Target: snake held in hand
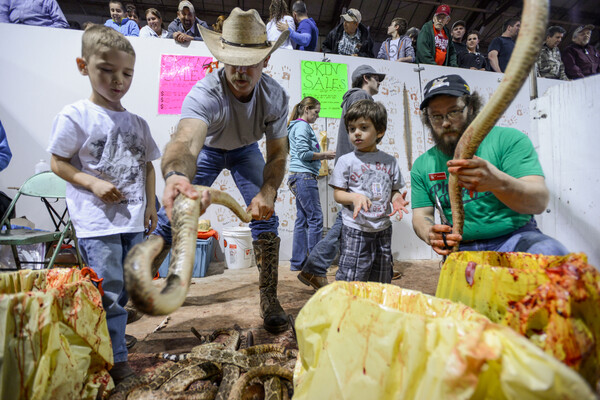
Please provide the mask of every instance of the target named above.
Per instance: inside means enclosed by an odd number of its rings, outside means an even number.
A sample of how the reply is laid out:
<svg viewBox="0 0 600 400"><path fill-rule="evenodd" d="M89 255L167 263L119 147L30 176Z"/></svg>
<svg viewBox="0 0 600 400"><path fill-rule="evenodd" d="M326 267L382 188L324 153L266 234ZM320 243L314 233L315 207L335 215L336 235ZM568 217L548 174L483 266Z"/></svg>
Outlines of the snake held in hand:
<svg viewBox="0 0 600 400"><path fill-rule="evenodd" d="M161 251L164 245L164 241L160 236L152 235L145 241L134 246L127 255L124 265L126 289L137 309L145 313L153 315L167 315L179 308L185 300L191 282L196 246L198 217L204 213L201 203L202 192L207 191L211 194L211 204L221 204L232 210L243 222L250 222L252 218L229 194L208 187L193 185L199 195L197 199L191 199L180 193L175 199L172 214L172 238L171 259L167 278L164 287L160 288L153 283L152 268L153 261Z"/></svg>
<svg viewBox="0 0 600 400"><path fill-rule="evenodd" d="M505 72L503 80L489 101L465 131L458 143L454 155L454 159L471 159L483 140L509 106L525 81L536 59L545 36L549 5L548 0L529 0L524 2L521 20L521 26L516 44ZM462 191L455 174L450 174L449 181L449 194L452 213L453 227L452 232L462 235L464 222L464 210L462 198ZM456 245L453 250L457 251L460 246Z"/></svg>

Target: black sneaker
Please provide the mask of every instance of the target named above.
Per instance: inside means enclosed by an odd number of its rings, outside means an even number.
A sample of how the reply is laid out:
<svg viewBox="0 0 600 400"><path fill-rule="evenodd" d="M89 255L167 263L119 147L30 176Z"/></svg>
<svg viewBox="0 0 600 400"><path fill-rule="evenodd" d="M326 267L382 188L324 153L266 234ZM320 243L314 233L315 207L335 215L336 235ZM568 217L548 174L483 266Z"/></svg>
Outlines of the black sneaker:
<svg viewBox="0 0 600 400"><path fill-rule="evenodd" d="M137 338L131 335L125 334L126 346L127 349L129 349L133 347L137 342Z"/></svg>
<svg viewBox="0 0 600 400"><path fill-rule="evenodd" d="M135 375L134 372L129 365L127 361L119 362L115 363L113 367L109 372L114 382L115 386L116 386L121 382L127 378Z"/></svg>
<svg viewBox="0 0 600 400"><path fill-rule="evenodd" d="M127 324L129 324L138 320L143 316L143 314L132 307L130 309L127 305L125 308L127 312L128 315L127 320Z"/></svg>

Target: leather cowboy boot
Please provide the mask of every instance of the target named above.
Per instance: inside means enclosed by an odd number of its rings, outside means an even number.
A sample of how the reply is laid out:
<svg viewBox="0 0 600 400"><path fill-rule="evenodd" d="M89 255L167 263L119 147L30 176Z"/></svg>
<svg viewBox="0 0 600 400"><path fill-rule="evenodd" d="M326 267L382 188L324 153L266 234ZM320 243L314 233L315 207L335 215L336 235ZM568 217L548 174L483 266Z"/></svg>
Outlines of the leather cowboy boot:
<svg viewBox="0 0 600 400"><path fill-rule="evenodd" d="M267 232L259 235L259 239L253 242L253 244L259 275L260 302L261 316L264 321L263 325L266 330L272 333L279 333L285 331L288 327L287 315L282 308L277 298L278 268L278 260L280 240L274 233Z"/></svg>

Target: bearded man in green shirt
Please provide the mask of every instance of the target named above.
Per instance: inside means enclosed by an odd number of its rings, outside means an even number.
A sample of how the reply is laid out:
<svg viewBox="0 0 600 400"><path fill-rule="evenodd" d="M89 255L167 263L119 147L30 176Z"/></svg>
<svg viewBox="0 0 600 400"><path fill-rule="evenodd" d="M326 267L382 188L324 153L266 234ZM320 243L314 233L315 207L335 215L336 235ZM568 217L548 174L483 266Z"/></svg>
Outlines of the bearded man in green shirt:
<svg viewBox="0 0 600 400"><path fill-rule="evenodd" d="M448 255L455 244L460 243L460 251L488 251L509 252L514 251L548 255L563 255L568 253L567 249L558 241L544 234L538 229L533 215L545 211L549 200L549 193L535 149L527 136L514 128L494 127L481 144L473 159L465 160L453 160L454 151L461 136L480 110L483 103L478 93L472 93L467 83L458 75L446 75L432 80L426 85L421 106L423 123L430 130L435 145L415 161L411 174L411 199L413 210L413 227L417 235L441 255ZM463 191L465 218L463 235L452 234L450 225L436 224L434 217L434 206L438 197L446 219L451 223L452 219L448 191L448 173L456 174Z"/></svg>

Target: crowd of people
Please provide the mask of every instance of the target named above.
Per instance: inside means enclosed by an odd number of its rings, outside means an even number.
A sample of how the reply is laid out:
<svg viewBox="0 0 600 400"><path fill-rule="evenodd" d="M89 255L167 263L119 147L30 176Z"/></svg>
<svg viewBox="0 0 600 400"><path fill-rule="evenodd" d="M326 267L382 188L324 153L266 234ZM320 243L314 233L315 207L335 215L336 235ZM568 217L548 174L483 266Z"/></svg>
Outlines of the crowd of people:
<svg viewBox="0 0 600 400"><path fill-rule="evenodd" d="M67 106L55 117L49 147L52 171L67 181L67 203L84 259L103 281L103 301L116 364L110 373L117 383L133 373L127 362L125 335L127 293L123 281L123 256L147 234L160 235L167 244L163 252L169 251L171 240L170 220L174 199L180 192L193 199L199 196L192 184L211 186L223 169L229 169L253 219L250 225L259 277L260 313L267 331L277 333L289 328L287 316L277 297L280 240L274 202L285 175L289 149L290 162L288 184L296 199L297 212L291 266L300 281L317 289L327 284L326 271L340 252L337 280L391 282L393 275L391 216L409 214L405 181L395 158L377 148L388 128L385 105L374 100L386 75L364 63L351 72L351 86L343 97L336 151L323 151L311 126L319 116L320 100L310 96L299 100L288 119L289 95L275 79L263 73L273 52L283 46L314 51L318 29L302 1L294 2L290 19L285 1L273 0L267 25L256 10L243 11L238 8L211 28L196 17L194 6L188 1L179 2L177 18L164 30L160 13L155 9L146 10L147 25L140 30L137 12L117 1L110 1L111 19L104 25L91 25L83 33L81 57L76 59L80 74L90 78L91 96ZM545 210L550 197L535 149L526 135L516 129L494 127L472 160L453 160L454 149L466 128L481 110L482 99L460 75L450 74L431 79L424 88L420 117L436 145L415 160L411 173L412 224L417 236L436 252L446 256L456 244L463 250L519 251L558 256L568 253L563 245L539 231L533 216ZM225 66L196 83L184 100L177 129L161 155L144 119L125 110L120 102L132 83L136 53L124 35L136 33L154 37L169 37L180 43L203 39L212 55ZM457 21L449 28L451 8L443 4L415 36L403 18L393 18L379 57L390 60L486 69L488 62L478 52L479 34L467 31L464 21ZM592 26L582 26L575 31L572 44L563 52L564 67L555 52L565 30L549 27L539 72L572 79L594 73L593 66L581 64L583 59L593 64L589 39ZM327 35L323 49L334 53L373 58L373 42L358 10L348 9L342 16L343 21ZM316 177L321 161L336 158L330 184L341 209L332 228L322 238L323 220ZM463 235L451 234L451 225L434 222L434 208L437 203L448 221L452 221L447 182L449 174L455 174L462 188L466 215ZM493 41L488 59L492 70L504 70L521 22L515 19L506 21L502 36ZM165 185L162 208L156 212L154 160L160 158ZM258 141L265 138L266 157L259 150ZM200 200L205 208L211 203L206 191Z"/></svg>
<svg viewBox="0 0 600 400"><path fill-rule="evenodd" d="M480 52L480 31L468 29L464 20L458 20L451 24L451 8L444 4L437 7L431 21L426 22L421 28L413 27L409 28L406 19L399 17L393 18L387 29L388 38L383 41L376 54L376 45L371 35L369 26L363 23L361 11L352 7L340 16L341 22L327 34L321 45L321 52L412 63L433 64L485 71L504 72L513 50L520 28L520 18L512 17L503 22L501 35L493 39L489 45L487 55ZM594 25L580 25L573 33L570 44L561 52L558 47L567 31L558 25L549 27L536 64L537 76L552 79L570 80L600 73L600 51L589 43ZM210 28L208 23L198 18L192 1L185 0L178 3L177 17L165 27L161 13L155 8L148 8L145 13L146 25L142 26L135 4L118 1L109 1L110 18L104 24L127 36L134 36L172 39L179 43L203 40L198 27ZM269 15L266 25L268 40L275 40L284 32L289 32L289 37L281 48L316 51L319 40L319 30L313 18L309 17L306 4L301 0L293 2L290 13L287 0L272 0L269 7ZM24 2L13 0L2 0L0 8L0 22L7 22L67 28L69 24L55 0L39 0ZM213 31L220 33L227 15L220 15L211 26ZM82 25L83 30L92 23L87 22Z"/></svg>

